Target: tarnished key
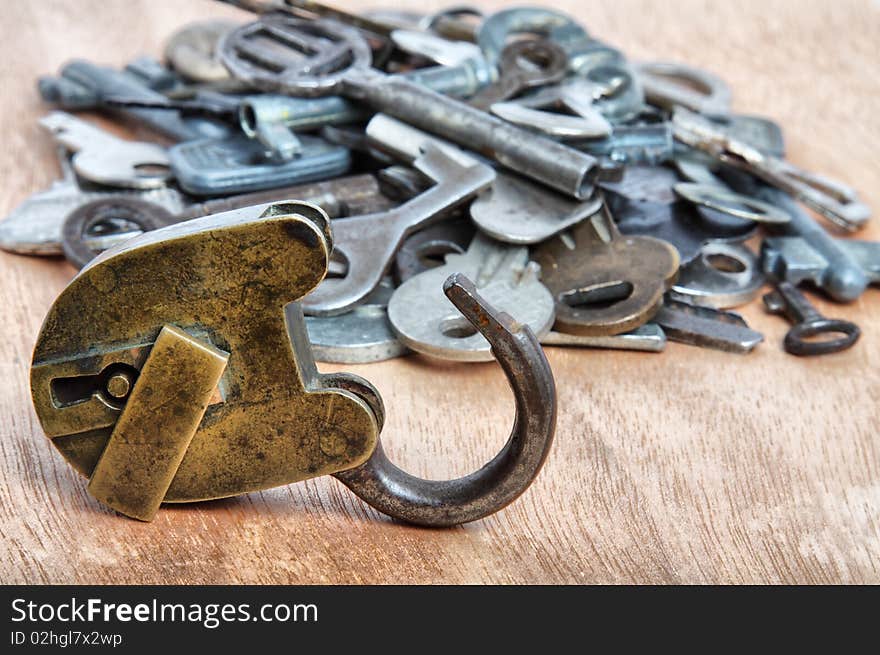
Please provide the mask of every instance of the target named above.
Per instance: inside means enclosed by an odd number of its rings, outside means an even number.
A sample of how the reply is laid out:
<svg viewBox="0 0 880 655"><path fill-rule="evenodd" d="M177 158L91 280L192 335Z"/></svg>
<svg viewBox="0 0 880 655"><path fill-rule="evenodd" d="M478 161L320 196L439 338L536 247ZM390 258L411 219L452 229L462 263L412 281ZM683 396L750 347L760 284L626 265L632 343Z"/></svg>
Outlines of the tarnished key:
<svg viewBox="0 0 880 655"><path fill-rule="evenodd" d="M574 335L552 330L540 338L542 345L547 346L580 347L621 350L630 350L648 352L662 352L665 348L667 339L661 327L654 323L647 323L629 332L615 335L593 336Z"/></svg>
<svg viewBox="0 0 880 655"><path fill-rule="evenodd" d="M749 353L763 340L763 335L749 328L743 318L737 313L693 304L683 297L669 292L664 298L662 306L653 319L663 330L669 340L691 345L736 353Z"/></svg>
<svg viewBox="0 0 880 655"><path fill-rule="evenodd" d="M85 179L104 185L135 189L150 189L165 186L171 177L169 161L166 149L158 144L124 140L68 113L55 111L40 119L39 123L50 132L57 141L73 152L72 165L75 171Z"/></svg>
<svg viewBox="0 0 880 655"><path fill-rule="evenodd" d="M221 45L221 59L234 76L266 90L309 96L341 94L359 100L400 119L490 157L503 165L582 200L592 194L594 179L598 172L595 158L543 137L511 125L497 118L398 76L388 76L369 67L369 49L361 36L351 28L324 21L305 21L274 15L233 31ZM347 65L331 72L314 73L289 49L302 30L318 31L337 48L344 48L348 51ZM271 39L275 47L270 49L262 42ZM278 53L280 48L288 48L283 55Z"/></svg>
<svg viewBox="0 0 880 655"><path fill-rule="evenodd" d="M528 248L498 243L478 232L466 252L449 254L444 265L411 277L394 292L388 305L388 317L401 342L412 350L443 359L462 361L489 361L493 358L490 345L468 322L462 321L442 292L442 282L452 273L459 272L471 278L482 296L502 311L517 315L517 320L529 326L539 337L551 328L554 316L554 303L550 292L538 281L538 267L529 261Z"/></svg>

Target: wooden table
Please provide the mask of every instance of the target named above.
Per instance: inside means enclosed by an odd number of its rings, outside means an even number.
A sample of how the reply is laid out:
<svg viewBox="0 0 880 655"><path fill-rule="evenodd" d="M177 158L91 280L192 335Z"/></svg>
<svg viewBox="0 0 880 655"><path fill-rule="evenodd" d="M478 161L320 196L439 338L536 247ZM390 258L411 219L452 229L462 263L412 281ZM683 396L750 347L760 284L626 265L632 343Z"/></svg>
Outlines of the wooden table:
<svg viewBox="0 0 880 655"><path fill-rule="evenodd" d="M86 495L85 485L45 439L31 405L27 380L31 353L42 317L75 271L62 261L1 254L0 431L0 579L6 583L784 583L880 582L880 368L880 295L875 288L847 307L814 299L823 312L859 322L864 332L859 345L844 354L799 360L779 347L788 325L753 302L741 312L767 339L752 355L741 356L671 344L662 355L550 348L547 353L557 378L560 412L555 448L536 483L520 500L496 516L455 530L433 531L397 525L379 515L329 477L233 499L164 509L150 525L119 517ZM586 3L556 0L554 5L579 15L588 29L635 58L679 60L713 71L731 83L737 111L767 115L784 125L791 161L853 185L873 208L879 208L880 88L877 75L880 5L871 1L817 2L750 0L739 2L621 0ZM6 1L0 41L5 67L3 86L0 215L59 175L53 147L35 120L48 109L38 98L34 81L75 56L118 65L141 53L158 54L170 31L188 21L211 16L245 17L240 12L202 0L35 2ZM389 409L383 440L395 461L416 474L440 478L468 473L494 454L506 438L514 409L498 365L448 364L412 357L379 364L321 369L354 371L376 383ZM406 0L394 4L422 10L442 3ZM880 229L871 225L859 238L880 238Z"/></svg>

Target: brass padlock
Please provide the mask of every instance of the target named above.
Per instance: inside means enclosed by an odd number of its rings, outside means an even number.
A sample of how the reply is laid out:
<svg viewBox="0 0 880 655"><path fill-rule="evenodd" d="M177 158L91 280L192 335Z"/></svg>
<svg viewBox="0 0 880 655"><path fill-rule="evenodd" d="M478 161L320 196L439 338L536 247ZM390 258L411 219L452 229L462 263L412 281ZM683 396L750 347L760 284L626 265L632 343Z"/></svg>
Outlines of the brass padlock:
<svg viewBox="0 0 880 655"><path fill-rule="evenodd" d="M329 264L332 241L329 220L322 210L305 202L285 201L226 212L143 234L103 253L80 272L50 308L35 348L31 372L31 392L39 420L55 446L81 474L89 477L89 491L101 501L128 516L151 521L162 502L185 502L227 497L332 473L368 503L389 515L422 525L453 525L481 518L507 505L528 487L548 454L555 428L556 402L552 373L532 332L486 306L466 279L453 277L445 284L449 298L490 342L514 390L518 414L508 444L487 466L463 479L440 482L415 479L388 462L378 440L385 412L379 393L361 377L346 373L319 374L312 357L299 300L322 282Z"/></svg>

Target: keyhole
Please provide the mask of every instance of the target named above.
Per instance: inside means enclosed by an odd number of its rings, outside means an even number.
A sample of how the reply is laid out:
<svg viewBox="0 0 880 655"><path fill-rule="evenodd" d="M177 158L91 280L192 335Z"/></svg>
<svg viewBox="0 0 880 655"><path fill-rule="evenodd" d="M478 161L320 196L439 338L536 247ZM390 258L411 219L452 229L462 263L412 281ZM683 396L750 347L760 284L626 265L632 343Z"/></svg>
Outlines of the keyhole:
<svg viewBox="0 0 880 655"><path fill-rule="evenodd" d="M746 270L746 265L738 259L729 255L721 253L713 253L705 256L705 261L711 266L720 272L732 274L741 273Z"/></svg>
<svg viewBox="0 0 880 655"><path fill-rule="evenodd" d="M477 331L471 323L466 319L462 317L446 318L441 324L441 331L443 335L450 338L461 339L476 335Z"/></svg>

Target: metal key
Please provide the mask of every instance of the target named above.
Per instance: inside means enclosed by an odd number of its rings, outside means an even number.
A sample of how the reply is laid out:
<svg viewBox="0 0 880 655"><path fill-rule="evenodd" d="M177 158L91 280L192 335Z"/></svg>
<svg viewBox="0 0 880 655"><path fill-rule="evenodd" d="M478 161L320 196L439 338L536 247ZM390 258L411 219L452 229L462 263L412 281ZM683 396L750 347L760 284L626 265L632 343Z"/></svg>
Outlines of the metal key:
<svg viewBox="0 0 880 655"><path fill-rule="evenodd" d="M143 142L127 141L70 114L56 111L40 119L39 124L48 130L57 141L73 152L72 165L75 171L87 180L104 185L135 189L151 189L165 186L171 177L167 150L158 144Z"/></svg>
<svg viewBox="0 0 880 655"><path fill-rule="evenodd" d="M784 341L784 348L790 354L802 356L810 356L835 353L852 347L861 335L861 329L852 322L839 319L828 319L821 314L794 285L788 282L779 282L775 289L763 297L764 306L770 313L784 315L793 325L786 335ZM827 334L840 334L840 337L829 340L809 340L813 337Z"/></svg>
<svg viewBox="0 0 880 655"><path fill-rule="evenodd" d="M818 223L802 209L796 201L786 192L767 185L757 184L742 175L725 177L737 186L742 186L741 191L765 201L782 209L790 215L790 221L780 226L778 232L788 236L802 238L827 264L818 275L811 279L833 299L840 302L849 302L857 299L868 286L869 281L862 267L842 245L844 241L833 237ZM763 265L765 272L773 274L779 279L785 279L797 284L804 279L795 275L795 269L785 270L783 265L785 261L765 256Z"/></svg>
<svg viewBox="0 0 880 655"><path fill-rule="evenodd" d="M380 282L383 275L390 265L395 253L407 235L472 198L490 185L494 178L494 172L490 167L471 161L463 163L453 158L445 151L429 143L425 148L424 154L415 161L414 166L435 181L435 185L422 194L396 208L383 213L354 216L336 220L333 225L334 258L340 258L347 263L347 274L340 278L328 278L303 301L304 311L313 315L331 315L343 313L360 303Z"/></svg>
<svg viewBox="0 0 880 655"><path fill-rule="evenodd" d="M350 28L320 21L303 21L273 16L233 31L225 40L221 48L221 58L234 76L266 89L298 95L324 95L339 93L363 102L411 124L492 157L501 164L577 198L586 198L592 194L594 178L597 172L596 160L592 157L511 125L476 109L399 77L385 75L368 67L368 48L358 33ZM318 75L304 73L301 59L290 66L291 55L279 55L276 47L269 51L258 39L270 38L278 45L290 46L303 29L320 30L325 37L348 48L350 65L332 72ZM367 57L360 56L366 50Z"/></svg>
<svg viewBox="0 0 880 655"><path fill-rule="evenodd" d="M547 346L582 347L621 350L630 350L648 352L661 352L665 349L667 338L661 327L654 323L647 323L628 332L615 335L595 336L589 336L573 335L552 330L540 338L542 345Z"/></svg>
<svg viewBox="0 0 880 655"><path fill-rule="evenodd" d="M219 195L266 189L283 185L296 184L335 177L346 173L351 165L351 157L348 148L331 144L315 136L302 136L302 150L297 158L281 162L267 160L263 148L256 142L241 135L222 139L206 139L178 144L169 149L170 164L181 187L188 192L197 195Z"/></svg>
<svg viewBox="0 0 880 655"><path fill-rule="evenodd" d="M70 213L63 225L62 247L67 260L77 268L81 268L100 252L140 233L193 219L255 205L291 199L316 205L332 218L355 214L380 211L392 208L393 202L381 195L376 177L367 174L292 186L194 203L182 212L172 213L160 205L130 196L114 196L89 202ZM344 268L335 268L331 261L331 273L344 273Z"/></svg>
<svg viewBox="0 0 880 655"><path fill-rule="evenodd" d="M763 340L763 335L749 328L744 319L737 313L693 304L684 297L669 292L664 298L662 306L653 319L664 331L669 340L691 345L742 354L750 352Z"/></svg>
<svg viewBox="0 0 880 655"><path fill-rule="evenodd" d="M762 242L761 255L764 269L767 274L788 281L797 286L806 280L818 287L824 289L829 276L834 275L829 262L821 253L804 238L792 236L766 237ZM834 239L835 244L847 259L859 267L870 285L880 283L880 242L875 242L847 239Z"/></svg>
<svg viewBox="0 0 880 655"><path fill-rule="evenodd" d="M82 184L75 179L66 179L53 183L48 189L33 194L12 210L0 224L0 248L20 254L53 256L62 254L62 230L65 219L77 208L95 200L118 197L124 195L148 201L158 205L173 213L178 212L190 203L190 198L173 187L166 187L139 191L119 189L110 191Z"/></svg>
<svg viewBox="0 0 880 655"><path fill-rule="evenodd" d="M572 230L534 248L533 258L541 267L543 282L552 292L556 305L556 330L579 335L602 336L627 332L649 321L659 308L664 293L675 281L679 266L679 256L674 247L663 241L647 237L620 235L606 206L602 211L575 226Z"/></svg>
<svg viewBox="0 0 880 655"><path fill-rule="evenodd" d="M440 358L458 361L492 361L491 346L468 322L462 321L442 293L442 281L454 272L460 272L472 279L480 294L500 310L517 316L517 320L526 325L540 338L553 325L554 303L551 294L538 280L538 268L530 262L527 248L499 244L478 232L465 253L447 255L445 264L410 278L395 291L388 305L388 317L401 342L414 351Z"/></svg>
<svg viewBox="0 0 880 655"><path fill-rule="evenodd" d="M132 74L101 66L85 60L74 60L63 66L59 78L43 77L38 82L39 93L45 101L55 103L66 109L109 109L103 103L104 97L122 97L147 101L165 101L165 96L151 88L140 79ZM155 109L109 107L112 114L128 117L175 140L181 141L209 137L219 137L229 133L229 128L222 122L197 117L183 118L178 112Z"/></svg>
<svg viewBox="0 0 880 655"><path fill-rule="evenodd" d="M224 35L236 27L237 23L229 21L212 19L192 22L175 31L166 42L164 53L166 58L177 72L190 80L200 82L209 82L228 79L229 75L216 55L216 45Z"/></svg>
<svg viewBox="0 0 880 655"><path fill-rule="evenodd" d="M864 226L871 214L870 209L861 202L853 189L843 184L799 168L781 158L765 154L747 143L736 138L721 127L694 113L679 107L674 112L673 121L676 138L686 144L709 154L721 162L740 168L774 186L793 195L832 222L849 231L855 231Z"/></svg>

